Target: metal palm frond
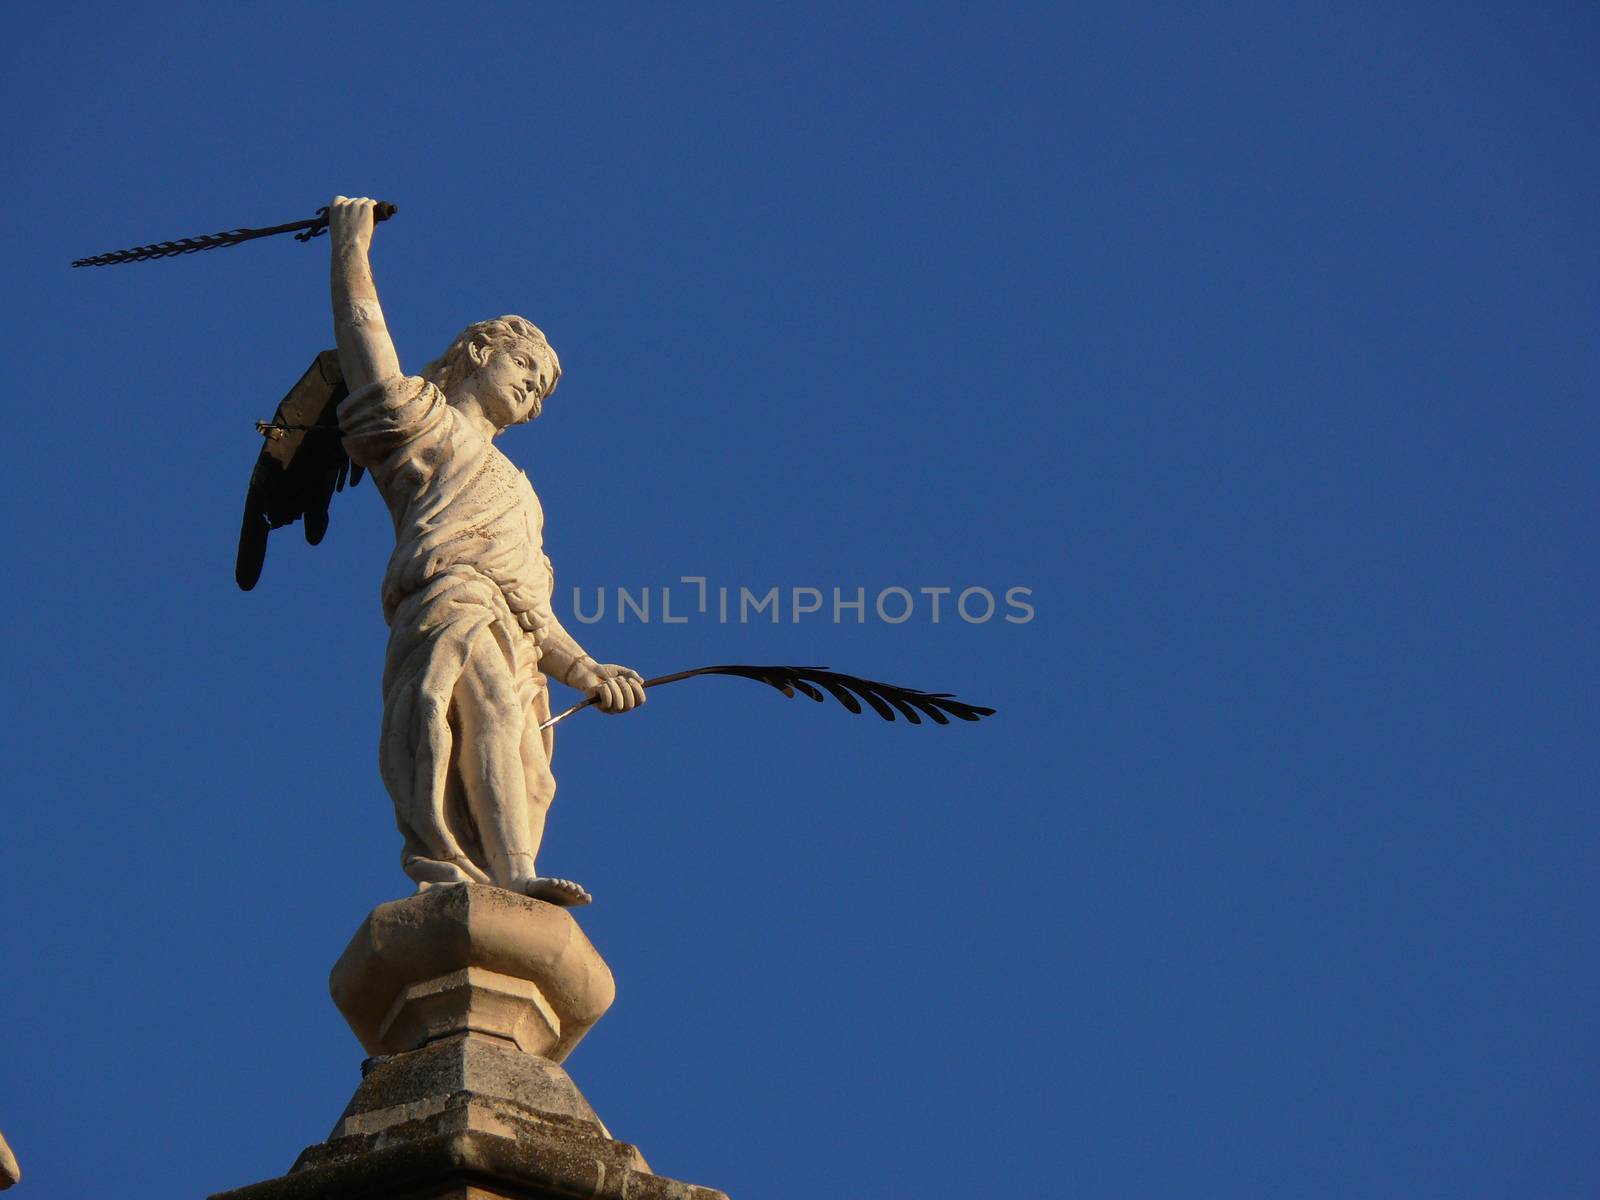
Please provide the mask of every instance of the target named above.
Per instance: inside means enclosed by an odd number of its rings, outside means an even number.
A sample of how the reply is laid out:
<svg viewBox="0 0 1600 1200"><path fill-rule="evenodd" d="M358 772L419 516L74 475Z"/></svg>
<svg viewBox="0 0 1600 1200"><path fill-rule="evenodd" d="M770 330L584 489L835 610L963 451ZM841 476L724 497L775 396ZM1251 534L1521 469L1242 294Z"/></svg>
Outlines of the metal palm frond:
<svg viewBox="0 0 1600 1200"><path fill-rule="evenodd" d="M868 680L815 666L722 664L688 670L643 680L645 688L703 675L730 675L759 681L792 698L798 693L820 703L829 694L852 713L863 713L863 702L886 721L895 721L897 712L912 724L920 724L924 715L938 725L948 724L951 717L972 723L996 712L993 708L970 704L947 693L932 693L888 683ZM588 698L545 720L540 729L550 727L595 702Z"/></svg>
<svg viewBox="0 0 1600 1200"><path fill-rule="evenodd" d="M241 228L124 249L79 259L70 263L73 268L130 263L177 256L236 245L247 241L295 231L297 241L308 241L325 233L328 225L327 208L321 208L313 218L269 227ZM374 222L386 221L397 212L396 206L387 202L378 202L373 211Z"/></svg>

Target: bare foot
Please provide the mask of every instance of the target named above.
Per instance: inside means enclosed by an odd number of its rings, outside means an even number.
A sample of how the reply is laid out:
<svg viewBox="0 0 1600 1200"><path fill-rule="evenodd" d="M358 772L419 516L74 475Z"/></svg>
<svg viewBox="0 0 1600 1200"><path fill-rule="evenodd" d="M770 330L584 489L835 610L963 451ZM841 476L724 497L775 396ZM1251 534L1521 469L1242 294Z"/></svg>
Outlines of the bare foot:
<svg viewBox="0 0 1600 1200"><path fill-rule="evenodd" d="M589 904L593 898L582 886L570 880L546 877L541 877L528 881L524 886L525 894L532 898L542 900L563 907L577 907Z"/></svg>
<svg viewBox="0 0 1600 1200"><path fill-rule="evenodd" d="M462 880L458 881L454 880L448 881L428 881L426 880L418 883L417 888L418 893L423 893L436 888L441 888L461 886L468 881Z"/></svg>

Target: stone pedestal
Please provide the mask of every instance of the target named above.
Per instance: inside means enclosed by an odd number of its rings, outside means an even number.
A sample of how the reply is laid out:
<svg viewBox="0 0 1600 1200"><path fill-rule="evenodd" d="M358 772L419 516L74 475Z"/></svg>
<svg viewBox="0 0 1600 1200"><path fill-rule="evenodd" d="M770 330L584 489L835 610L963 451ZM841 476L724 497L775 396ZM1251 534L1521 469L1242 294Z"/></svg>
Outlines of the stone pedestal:
<svg viewBox="0 0 1600 1200"><path fill-rule="evenodd" d="M559 1064L610 1005L616 992L610 971L566 909L490 887L458 884L380 906L367 918L335 966L330 981L335 1002L369 1054L362 1082L327 1140L304 1150L287 1175L211 1197L216 1200L518 1200L727 1200L723 1193L654 1175L636 1147L615 1140Z"/></svg>
<svg viewBox="0 0 1600 1200"><path fill-rule="evenodd" d="M511 1042L526 1053L561 1062L616 998L613 977L568 910L496 888L471 884L437 888L378 907L367 918L333 968L329 985L336 1004L369 1055L402 1054L455 1032L470 1032Z"/></svg>

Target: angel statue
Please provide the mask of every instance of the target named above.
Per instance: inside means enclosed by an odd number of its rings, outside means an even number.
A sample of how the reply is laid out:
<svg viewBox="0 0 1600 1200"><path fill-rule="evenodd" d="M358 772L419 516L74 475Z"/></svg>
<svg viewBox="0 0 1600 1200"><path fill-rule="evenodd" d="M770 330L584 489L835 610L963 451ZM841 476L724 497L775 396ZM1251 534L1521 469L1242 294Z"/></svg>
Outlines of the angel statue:
<svg viewBox="0 0 1600 1200"><path fill-rule="evenodd" d="M573 881L538 875L536 861L556 783L551 770L548 677L579 690L606 713L625 713L646 701L641 676L627 667L595 662L552 612L553 570L542 544L543 510L529 479L494 444L504 430L537 418L561 376L560 362L541 331L522 317L508 316L471 325L417 375L404 375L381 310L370 263L375 201L336 196L328 209L332 305L339 366L349 393L336 410L344 448L352 462L370 473L392 516L397 541L382 586L382 608L390 630L384 674L379 766L404 838L402 868L421 887L466 882L488 883L563 906L586 905L591 895Z"/></svg>
<svg viewBox="0 0 1600 1200"><path fill-rule="evenodd" d="M563 906L587 904L591 895L570 880L539 876L535 864L556 784L550 768L554 725L587 706L618 714L642 705L649 687L701 676L736 676L760 682L789 697L832 698L852 713L873 712L886 721L976 722L996 711L955 697L837 672L823 666L718 664L643 679L628 667L595 663L552 613L553 570L542 546L542 507L527 478L493 444L504 429L536 418L561 375L560 362L540 330L519 316L472 324L416 376L403 375L380 308L369 261L374 225L397 212L393 204L339 196L311 219L142 245L73 261L73 267L103 266L180 256L291 232L302 242L330 233L332 302L337 351L323 351L258 432L265 438L247 493L234 577L246 592L260 580L270 530L303 520L306 541L319 544L328 529L330 497L369 471L389 509L397 537L381 592L390 633L384 674L379 766L403 836L402 867L420 888L470 882L487 883ZM548 692L551 677L588 695L552 717Z"/></svg>

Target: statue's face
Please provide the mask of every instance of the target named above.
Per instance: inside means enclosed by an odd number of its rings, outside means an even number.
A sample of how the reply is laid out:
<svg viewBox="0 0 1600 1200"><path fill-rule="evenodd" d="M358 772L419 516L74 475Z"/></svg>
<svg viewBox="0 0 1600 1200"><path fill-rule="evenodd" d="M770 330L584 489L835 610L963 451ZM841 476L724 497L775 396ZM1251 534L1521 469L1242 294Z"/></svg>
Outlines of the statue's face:
<svg viewBox="0 0 1600 1200"><path fill-rule="evenodd" d="M497 427L501 428L531 420L540 415L544 396L549 387L544 360L532 347L525 344L514 344L495 349L488 360L473 373L473 388L486 414Z"/></svg>

